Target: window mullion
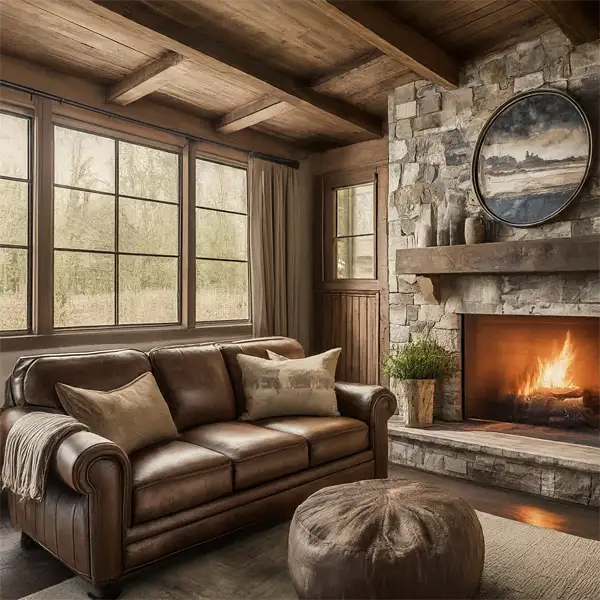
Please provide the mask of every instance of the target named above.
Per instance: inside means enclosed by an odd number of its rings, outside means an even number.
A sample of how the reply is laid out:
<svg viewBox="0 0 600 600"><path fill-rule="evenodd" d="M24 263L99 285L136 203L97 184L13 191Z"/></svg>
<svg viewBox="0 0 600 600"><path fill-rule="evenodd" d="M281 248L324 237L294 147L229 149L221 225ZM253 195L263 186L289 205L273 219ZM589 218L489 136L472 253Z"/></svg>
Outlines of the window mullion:
<svg viewBox="0 0 600 600"><path fill-rule="evenodd" d="M115 184L115 233L114 246L115 252L114 261L114 292L115 296L114 305L114 317L115 325L119 325L119 144L118 140L115 140Z"/></svg>
<svg viewBox="0 0 600 600"><path fill-rule="evenodd" d="M183 166L181 170L182 181L180 187L182 191L181 198L181 247L180 251L182 259L181 272L181 316L182 324L189 329L194 328L196 324L196 186L196 143L190 140L184 149L183 156Z"/></svg>
<svg viewBox="0 0 600 600"><path fill-rule="evenodd" d="M32 328L36 334L50 334L53 329L53 307L54 293L53 286L54 264L53 237L54 218L53 195L53 165L54 137L52 117L53 109L52 100L36 96L34 103L34 170L33 199L33 270L32 274L33 288L33 319Z"/></svg>

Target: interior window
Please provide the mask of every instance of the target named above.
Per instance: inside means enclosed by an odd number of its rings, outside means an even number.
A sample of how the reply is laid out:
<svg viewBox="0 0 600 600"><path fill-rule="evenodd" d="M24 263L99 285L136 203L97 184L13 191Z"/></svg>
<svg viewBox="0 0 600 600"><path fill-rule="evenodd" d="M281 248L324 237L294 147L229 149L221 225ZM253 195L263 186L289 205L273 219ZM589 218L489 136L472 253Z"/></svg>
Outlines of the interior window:
<svg viewBox="0 0 600 600"><path fill-rule="evenodd" d="M7 112L0 112L0 304L0 332L22 332L30 330L30 275L29 271L30 227L30 207L32 175L31 162L31 118Z"/></svg>
<svg viewBox="0 0 600 600"><path fill-rule="evenodd" d="M54 221L54 325L58 328L142 324L169 324L179 322L180 223L179 154L60 126L55 126Z"/></svg>
<svg viewBox="0 0 600 600"><path fill-rule="evenodd" d="M196 321L249 320L249 286L247 212L247 173L245 169L203 160L197 159L196 170Z"/></svg>
<svg viewBox="0 0 600 600"><path fill-rule="evenodd" d="M335 189L336 206L335 267L336 279L375 279L375 257L374 212L373 183L364 184Z"/></svg>

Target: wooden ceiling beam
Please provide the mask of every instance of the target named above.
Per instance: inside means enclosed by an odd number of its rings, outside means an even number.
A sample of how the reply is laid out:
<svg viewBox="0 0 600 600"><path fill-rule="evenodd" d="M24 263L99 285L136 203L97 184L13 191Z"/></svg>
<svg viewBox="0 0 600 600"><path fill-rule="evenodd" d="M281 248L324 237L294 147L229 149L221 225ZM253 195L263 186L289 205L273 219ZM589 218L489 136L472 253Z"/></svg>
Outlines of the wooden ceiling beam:
<svg viewBox="0 0 600 600"><path fill-rule="evenodd" d="M341 100L321 94L294 78L269 66L265 61L255 59L233 48L229 47L220 40L215 40L201 34L195 29L166 16L155 12L146 4L119 0L91 0L96 4L117 14L153 32L164 47L183 55L190 60L206 64L207 57L269 85L279 92L288 103L296 107L312 110L318 110L369 133L374 137L381 137L383 133L383 124L380 118Z"/></svg>
<svg viewBox="0 0 600 600"><path fill-rule="evenodd" d="M401 63L425 78L446 88L452 89L458 86L459 65L457 60L430 40L399 20L375 2L359 1L334 2L326 0L308 0L329 17L342 23L352 32L382 52Z"/></svg>
<svg viewBox="0 0 600 600"><path fill-rule="evenodd" d="M221 118L218 122L216 127L218 132L225 133L230 133L247 128L267 120L291 110L292 106L288 103L277 96L267 96L235 109Z"/></svg>
<svg viewBox="0 0 600 600"><path fill-rule="evenodd" d="M284 113L293 107L278 95L270 95L235 109L221 118L217 124L217 130L223 133L231 133L257 124ZM378 50L374 50L358 57L350 62L344 64L313 81L308 87L316 89L334 80L345 77L358 70L369 66L385 55Z"/></svg>
<svg viewBox="0 0 600 600"><path fill-rule="evenodd" d="M600 36L599 5L597 1L573 0L531 0L531 2L543 11L563 32L573 44L578 45L597 40Z"/></svg>
<svg viewBox="0 0 600 600"><path fill-rule="evenodd" d="M176 52L168 51L163 56L147 63L127 76L122 80L110 86L106 94L106 101L112 103L123 106L127 105L163 87L175 79L177 74L181 72L180 65L186 59Z"/></svg>

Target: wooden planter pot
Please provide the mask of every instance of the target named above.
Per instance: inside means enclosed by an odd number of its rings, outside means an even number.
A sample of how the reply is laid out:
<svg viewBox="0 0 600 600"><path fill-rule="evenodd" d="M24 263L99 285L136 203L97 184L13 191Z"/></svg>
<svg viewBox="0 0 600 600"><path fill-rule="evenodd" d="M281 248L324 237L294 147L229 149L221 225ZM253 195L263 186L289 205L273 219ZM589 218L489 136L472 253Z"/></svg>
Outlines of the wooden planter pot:
<svg viewBox="0 0 600 600"><path fill-rule="evenodd" d="M427 427L432 425L433 421L433 415L435 384L435 380L431 379L421 380L396 380L392 379L390 383L391 389L397 397L399 414L395 415L406 427Z"/></svg>

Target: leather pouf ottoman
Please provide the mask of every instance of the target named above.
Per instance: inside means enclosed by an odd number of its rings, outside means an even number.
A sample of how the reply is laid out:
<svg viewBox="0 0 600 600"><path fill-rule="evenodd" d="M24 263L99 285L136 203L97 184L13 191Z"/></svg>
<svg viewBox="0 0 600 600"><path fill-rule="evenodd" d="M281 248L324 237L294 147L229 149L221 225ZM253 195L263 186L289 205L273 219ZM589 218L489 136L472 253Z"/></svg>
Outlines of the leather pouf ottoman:
<svg viewBox="0 0 600 600"><path fill-rule="evenodd" d="M348 599L415 599L470 598L477 592L484 563L484 537L477 515L468 503L436 487L404 480L369 480L325 488L313 494L297 508L290 527L288 553L288 566L295 589L301 599L343 598Z"/></svg>

